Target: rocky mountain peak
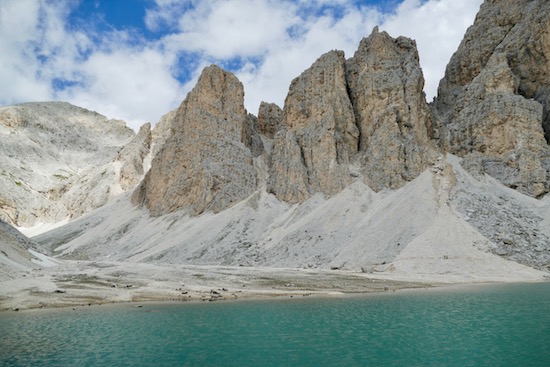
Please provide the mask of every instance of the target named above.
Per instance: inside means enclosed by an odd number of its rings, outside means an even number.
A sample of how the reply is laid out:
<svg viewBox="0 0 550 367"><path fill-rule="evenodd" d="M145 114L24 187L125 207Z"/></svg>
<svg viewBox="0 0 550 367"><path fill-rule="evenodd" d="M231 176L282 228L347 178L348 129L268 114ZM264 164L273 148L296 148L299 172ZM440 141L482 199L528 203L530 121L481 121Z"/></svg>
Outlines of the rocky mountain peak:
<svg viewBox="0 0 550 367"><path fill-rule="evenodd" d="M197 83L170 121L170 136L153 161L150 172L134 196L134 202L145 204L154 216L185 208L195 215L207 210L219 211L246 197L258 188L256 178L260 173L253 163L254 156L264 162L266 189L280 200L291 203L301 203L317 192L329 197L340 192L354 180L362 176L368 185L377 191L386 188L397 188L418 176L434 158L435 153L427 133L431 130L431 115L422 91L424 80L420 69L415 41L402 37L395 39L375 29L370 37L364 39L354 57L346 61L343 51L332 50L318 58L314 64L291 82L283 110L273 104L261 103L258 118L247 113L243 106L244 93L242 85L234 75L214 66L205 68Z"/></svg>
<svg viewBox="0 0 550 367"><path fill-rule="evenodd" d="M149 171L133 196L134 203L143 203L153 215L160 215L180 209L185 209L196 216L207 209L216 212L226 208L250 195L256 189L256 172L254 168L251 151L243 142L244 132L247 128L248 114L244 107L244 91L242 85L234 75L213 65L204 69L196 85L183 102L177 111L171 127L173 133L153 160Z"/></svg>
<svg viewBox="0 0 550 367"><path fill-rule="evenodd" d="M307 198L311 193L320 192L330 196L340 191L352 181L348 167L357 150L358 130L356 126L351 103L348 96L345 75L345 59L342 51L331 51L318 59L309 69L292 81L285 103L282 126L285 127L275 135L271 164L270 179L267 190L286 202L300 202Z"/></svg>
<svg viewBox="0 0 550 367"><path fill-rule="evenodd" d="M354 56L346 62L346 78L357 125L360 133L359 144L359 162L367 184L376 191L385 188L397 188L418 176L435 157L434 149L429 137L432 122L430 113L423 91L424 82L415 41L404 37L392 38L385 32L379 32L376 28L370 36L362 40Z"/></svg>

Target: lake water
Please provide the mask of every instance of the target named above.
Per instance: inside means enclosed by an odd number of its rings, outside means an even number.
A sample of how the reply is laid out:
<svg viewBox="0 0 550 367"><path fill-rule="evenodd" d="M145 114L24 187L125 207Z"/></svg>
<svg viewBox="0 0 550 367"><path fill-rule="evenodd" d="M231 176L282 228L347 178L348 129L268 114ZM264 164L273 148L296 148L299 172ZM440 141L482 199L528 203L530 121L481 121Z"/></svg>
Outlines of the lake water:
<svg viewBox="0 0 550 367"><path fill-rule="evenodd" d="M0 313L0 366L462 366L550 366L550 283L482 286L448 290L436 290L357 297L318 299L309 298L269 301L186 304L145 305L138 309L134 305L104 306L59 310Z"/></svg>

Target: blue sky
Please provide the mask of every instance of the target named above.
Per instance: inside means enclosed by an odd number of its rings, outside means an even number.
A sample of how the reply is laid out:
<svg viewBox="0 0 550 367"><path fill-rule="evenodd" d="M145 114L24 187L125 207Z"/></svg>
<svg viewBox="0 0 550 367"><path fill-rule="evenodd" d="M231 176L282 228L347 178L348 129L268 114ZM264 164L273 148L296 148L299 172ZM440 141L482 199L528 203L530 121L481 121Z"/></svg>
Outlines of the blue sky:
<svg viewBox="0 0 550 367"><path fill-rule="evenodd" d="M291 80L312 64L322 54L333 49L343 50L348 58L352 56L362 38L369 35L373 27L378 25L395 37L402 35L416 39L426 82L425 90L429 100L434 96L446 64L473 20L482 0L393 0L387 1L315 0L0 0L0 84L0 106L29 101L64 100L114 118L124 119L134 128L147 121L154 123L165 113L178 106L192 87L204 67L215 63L235 73L245 86L245 107L255 115L261 101L275 102L282 106Z"/></svg>

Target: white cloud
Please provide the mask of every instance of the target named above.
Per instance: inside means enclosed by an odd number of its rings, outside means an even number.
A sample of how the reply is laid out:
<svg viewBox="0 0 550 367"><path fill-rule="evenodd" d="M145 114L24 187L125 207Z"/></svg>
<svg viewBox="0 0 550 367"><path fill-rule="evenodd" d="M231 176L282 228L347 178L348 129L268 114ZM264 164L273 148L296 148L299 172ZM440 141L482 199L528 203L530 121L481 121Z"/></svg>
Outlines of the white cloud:
<svg viewBox="0 0 550 367"><path fill-rule="evenodd" d="M5 1L0 3L0 86L0 100L6 103L13 103L24 98L40 99L48 97L50 92L49 85L37 75L39 70L32 53L27 49L37 42L36 36L40 9L38 2L31 0L23 0L19 1Z"/></svg>
<svg viewBox="0 0 550 367"><path fill-rule="evenodd" d="M269 0L159 0L146 12L145 23L158 39L140 39L134 32L110 30L97 35L93 28L76 30L67 26L72 2L53 2L46 0L0 0L0 83L4 86L0 91L0 105L36 100L63 100L95 110L112 118L123 118L135 128L144 121L157 122L161 115L178 105L194 84L203 67L213 62L230 69L242 80L245 87L245 103L250 112L256 113L260 102L264 100L282 105L291 80L307 68L322 54L333 49L345 50L347 58L352 56L362 37L367 36L376 24L395 37L402 35L416 39L426 80L427 98L433 97L446 64L462 38L467 26L471 24L482 0L405 0L392 14L383 14L381 8L356 5L352 0L281 1ZM191 61L182 65L181 58Z"/></svg>
<svg viewBox="0 0 550 367"><path fill-rule="evenodd" d="M262 54L274 44L288 42L289 37L287 29L294 25L297 21L292 4L278 1L238 0L231 1L201 1L194 11L187 12L179 20L179 32L178 41L183 50L202 52L214 58L248 57Z"/></svg>
<svg viewBox="0 0 550 367"><path fill-rule="evenodd" d="M140 49L120 48L111 52L96 52L76 68L83 77L82 84L59 93L58 97L84 107L93 108L108 116L117 117L123 117L134 129L146 121L156 122L158 118L179 103L183 92L180 85L171 74L171 68L172 60L156 50L148 48Z"/></svg>
<svg viewBox="0 0 550 367"><path fill-rule="evenodd" d="M90 39L97 35L68 30L66 24L69 9L64 4L39 0L2 0L0 7L0 82L5 87L0 89L0 104L11 104L29 101L62 100L97 111L110 117L125 119L134 129L146 121L156 122L161 115L178 105L184 94L182 87L172 75L176 55L165 54L161 51L131 39L132 35L123 31L115 31L101 35L101 43L95 43ZM55 81L67 86L60 90L54 88Z"/></svg>

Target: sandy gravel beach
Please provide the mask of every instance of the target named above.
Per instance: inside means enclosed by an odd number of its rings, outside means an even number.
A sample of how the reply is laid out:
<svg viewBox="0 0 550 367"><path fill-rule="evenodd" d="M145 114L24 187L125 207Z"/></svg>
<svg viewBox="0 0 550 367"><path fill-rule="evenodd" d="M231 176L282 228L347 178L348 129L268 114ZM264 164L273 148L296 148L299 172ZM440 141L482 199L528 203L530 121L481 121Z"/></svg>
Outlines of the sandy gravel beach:
<svg viewBox="0 0 550 367"><path fill-rule="evenodd" d="M381 273L377 274L358 273L338 270L283 269L277 268L176 265L161 265L115 262L64 261L59 265L32 271L20 278L0 282L0 311L45 308L71 307L113 303L154 301L159 302L207 302L242 299L261 299L279 297L342 296L346 294L364 294L378 292L392 292L398 290L439 287L454 284L475 283L476 281L453 278L436 277L423 279L418 277L407 280L402 276ZM511 277L510 279L494 279L494 281L518 281ZM492 279L480 279L476 282L490 282Z"/></svg>
<svg viewBox="0 0 550 367"><path fill-rule="evenodd" d="M356 273L334 270L316 270L211 266L164 266L147 264L70 261L65 261L60 265L33 271L20 278L0 282L0 310L18 310L38 308L63 307L124 302L165 301L218 301L240 299L256 299L276 297L300 297L316 295L340 295L348 293L361 293L384 292L402 289L430 287L439 285L431 282L409 282L381 277L370 274Z"/></svg>

